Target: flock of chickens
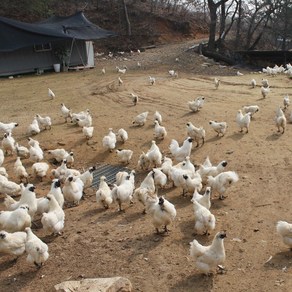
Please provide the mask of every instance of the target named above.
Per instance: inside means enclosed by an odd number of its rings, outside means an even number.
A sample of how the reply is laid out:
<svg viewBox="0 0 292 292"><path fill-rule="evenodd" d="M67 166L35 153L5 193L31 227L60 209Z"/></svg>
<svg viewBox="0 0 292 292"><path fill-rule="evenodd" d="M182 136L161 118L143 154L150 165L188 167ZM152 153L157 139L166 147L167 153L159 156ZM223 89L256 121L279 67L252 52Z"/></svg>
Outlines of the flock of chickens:
<svg viewBox="0 0 292 292"><path fill-rule="evenodd" d="M56 167L49 174L52 178L51 188L46 197L37 197L35 193L35 186L29 182L29 176L20 159L29 159L33 162L32 169L34 176L42 179L47 176L50 166L44 159L44 152L36 139L30 137L43 131L51 129L52 124L50 116L43 117L37 114L27 129L28 139L28 148L20 145L14 140L12 133L17 123L0 123L0 130L4 132L0 152L0 193L5 196L4 203L6 210L0 212L0 252L17 256L26 253L28 262L40 268L49 257L49 246L34 234L31 228L36 216L41 216L41 222L44 229L47 233L56 235L61 234L65 224L65 213L63 209L65 205L78 205L86 189L91 186L95 167L91 167L82 173L78 170L73 168L74 162L74 153L61 148L48 150L48 154L55 160ZM162 124L162 116L157 110L153 117L153 124L154 138L148 151L142 152L139 158L136 170L117 172L114 185L108 185L105 176L101 176L98 190L96 192L96 202L106 209L116 202L119 211L123 211L126 204L133 204L135 200L142 204L144 213L151 216L153 225L158 234L168 233L168 226L175 220L177 213L175 206L165 197L159 195L159 190L169 187L180 188L184 196L190 193L194 212L194 225L195 233L201 235L208 235L215 230L216 219L211 210L211 193L217 193L220 199L224 199L227 189L239 180L238 174L234 171L226 171L227 161L222 161L217 164L212 164L208 156L202 164L195 166L191 161L191 153L194 141L197 147L205 143L205 128L193 125L190 121L186 125L186 137L181 146L177 140L172 139L169 148L171 158L163 155L156 142L164 139L167 135L167 130ZM201 273L208 274L213 272L218 267L222 272L225 259L224 239L226 235L225 230L216 233L210 245L204 247L195 238L190 244L190 255L193 259L196 267ZM111 127L108 133L102 140L103 147L110 152L114 151L122 164L128 164L132 159L133 151L129 149L116 149L117 140L124 144L128 139L128 132L121 127L116 134ZM91 139L93 135L92 117L89 110L73 113L63 102L60 109L65 122L71 122L82 128L82 132L87 139ZM248 105L237 111L236 122L241 132L245 129L247 134L253 115L260 110L257 105ZM284 133L286 128L286 116L290 101L288 95L283 98L283 106L277 109L275 120L278 131ZM276 227L277 231L282 237L285 244L292 248L292 225L284 221L279 221ZM20 184L9 180L8 175L4 167L6 155L15 155L14 173ZM224 136L228 127L227 122L210 120L209 124L218 136ZM200 111L204 105L205 97L199 96L195 100L187 102L189 109L194 112ZM141 127L145 125L149 112L144 112L134 117L132 122L134 126ZM267 96L270 90L268 79L263 79L261 90L263 98ZM135 183L136 171L148 172L138 187ZM130 93L134 107L139 102L139 98L136 94ZM216 91L220 86L220 79L215 78L214 83ZM54 100L55 96L52 90L48 88L48 96ZM172 77L178 77L177 72L170 70L168 74ZM125 74L126 68L121 69L116 67L118 73ZM150 76L149 81L151 85L155 85L155 78ZM251 87L256 88L256 81L252 78ZM20 200L15 200L14 196L20 194ZM119 78L120 85L124 82Z"/></svg>

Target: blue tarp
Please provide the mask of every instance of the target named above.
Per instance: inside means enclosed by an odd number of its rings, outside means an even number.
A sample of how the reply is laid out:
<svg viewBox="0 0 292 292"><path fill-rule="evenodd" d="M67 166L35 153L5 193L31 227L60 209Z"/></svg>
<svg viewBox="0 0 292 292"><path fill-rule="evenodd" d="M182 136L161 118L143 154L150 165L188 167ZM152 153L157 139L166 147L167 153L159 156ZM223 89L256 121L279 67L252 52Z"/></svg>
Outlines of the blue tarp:
<svg viewBox="0 0 292 292"><path fill-rule="evenodd" d="M114 32L103 29L92 23L84 16L83 12L77 12L76 14L66 17L54 16L46 20L36 23L26 23L10 19L4 17L0 17L0 52L7 52L16 50L25 47L47 43L64 39L91 40L95 40L117 35Z"/></svg>

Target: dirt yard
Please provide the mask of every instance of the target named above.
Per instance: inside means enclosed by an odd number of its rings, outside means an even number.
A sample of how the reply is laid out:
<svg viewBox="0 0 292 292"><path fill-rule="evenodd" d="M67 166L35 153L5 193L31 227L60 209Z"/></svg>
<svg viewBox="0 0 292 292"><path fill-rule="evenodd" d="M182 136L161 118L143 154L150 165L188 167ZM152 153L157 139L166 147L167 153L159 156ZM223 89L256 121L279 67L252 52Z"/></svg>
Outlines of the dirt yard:
<svg viewBox="0 0 292 292"><path fill-rule="evenodd" d="M278 220L292 221L291 207L292 171L292 125L288 123L285 134L279 134L274 123L275 109L283 103L283 95L292 93L292 81L283 75L271 77L242 70L243 76L236 76L237 69L212 64L194 53L186 50L192 43L163 46L137 54L110 59L98 57L95 69L65 73L47 73L40 76L26 76L0 79L1 122L18 122L19 126L14 131L14 137L22 145L27 146L26 130L36 113L51 116L53 123L52 130L44 131L34 137L45 150L63 147L74 152L76 169L83 170L98 163L119 164L116 155L102 148L102 139L110 127L116 131L122 127L128 131L129 139L124 145L118 144L119 148L134 150L133 157L128 167L137 171L136 188L148 173L137 169L137 162L141 153L149 149L154 134L153 115L157 109L161 114L168 133L166 138L158 144L163 154L170 157L169 145L172 138L182 142L186 136L186 122L205 127L206 139L204 146L192 149L191 159L194 164L201 164L208 155L215 165L223 160L228 161L227 170L237 171L240 180L228 189L226 200L218 200L218 194L213 193L211 210L216 218L216 230L209 236L194 235L194 221L191 195L184 197L181 189L169 188L159 191L159 195L163 195L176 206L177 214L168 236L157 235L151 221L150 215L142 215L143 208L139 201L125 208L125 212L117 212L117 203L105 210L95 202L95 189L89 189L78 207L65 209L65 227L62 236L54 237L43 232L39 218L33 230L49 247L50 258L40 270L27 263L25 254L14 263L12 256L0 255L0 291L54 291L54 285L63 281L87 278L125 276L132 282L134 291L292 291L292 254L276 233L275 226ZM206 277L197 272L189 256L189 243L195 238L202 244L210 244L215 232L226 229L225 247L226 251L225 274ZM94 136L88 144L79 127L63 121L60 110L60 103L64 103L75 112L89 109L93 117ZM240 133L235 120L236 113L243 105L257 104L261 110L254 115L248 134ZM209 125L209 120L226 121L229 126L226 135L220 139ZM42 182L32 177L30 181L36 185L37 197L47 194L50 188L50 176ZM201 95L205 96L205 104L199 113L192 113L186 103ZM148 120L143 127L132 127L132 121L135 115L149 110ZM13 166L16 154L5 158L4 164L11 180L15 180ZM263 100L260 90L260 84L263 77L269 78L271 93ZM115 66L127 65L128 71L121 76L123 83L120 87ZM141 97L137 106L133 106L130 95L133 91ZM48 86L55 92L56 97L53 101L47 97ZM170 69L178 70L178 78L172 78L167 74ZM32 161L27 159L22 161L30 174ZM221 83L217 91L214 86L213 79L220 76ZM249 84L252 78L256 79L258 85L253 90ZM148 81L150 76L156 77L156 84L152 87ZM0 204L2 210L4 194L0 194ZM100 74L103 67L107 70L105 75ZM44 156L49 162L49 154ZM142 67L136 66L139 60Z"/></svg>

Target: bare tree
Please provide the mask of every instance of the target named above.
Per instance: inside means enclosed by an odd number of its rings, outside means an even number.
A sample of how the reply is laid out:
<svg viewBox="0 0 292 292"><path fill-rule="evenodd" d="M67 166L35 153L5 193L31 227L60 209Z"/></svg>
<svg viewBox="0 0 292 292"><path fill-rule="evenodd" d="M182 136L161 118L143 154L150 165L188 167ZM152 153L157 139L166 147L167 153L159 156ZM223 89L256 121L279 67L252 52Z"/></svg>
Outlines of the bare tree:
<svg viewBox="0 0 292 292"><path fill-rule="evenodd" d="M273 1L267 0L262 1L254 0L254 5L253 9L250 9L251 14L247 17L248 21L248 27L244 26L241 28L247 32L244 35L245 42L242 38L243 47L248 50L254 50L267 30L268 26L270 26L270 22L276 11L279 4L278 0Z"/></svg>
<svg viewBox="0 0 292 292"><path fill-rule="evenodd" d="M217 22L217 11L220 6L225 3L229 1L230 0L220 0L217 2L216 2L213 0L208 0L208 5L210 16L209 35L208 48L210 51L214 51L215 49L216 30Z"/></svg>
<svg viewBox="0 0 292 292"><path fill-rule="evenodd" d="M126 23L127 35L130 36L132 35L131 26L131 25L128 14L127 6L125 0L121 0L121 2L123 9L125 21Z"/></svg>
<svg viewBox="0 0 292 292"><path fill-rule="evenodd" d="M236 0L237 4L238 18L237 17L236 30L235 45L235 49L237 49L240 43L240 35L242 27L242 17L243 13L242 0Z"/></svg>
<svg viewBox="0 0 292 292"><path fill-rule="evenodd" d="M276 13L271 22L272 22L272 31L275 36L276 41L280 44L281 51L282 50L287 50L288 48L288 44L291 40L292 36L292 5L291 1L287 0L277 0L279 1Z"/></svg>
<svg viewBox="0 0 292 292"><path fill-rule="evenodd" d="M225 39L228 34L231 30L235 21L238 9L238 3L236 0L232 0L232 2L231 2L226 10L224 24L221 25L221 28L219 36L219 37L222 43ZM226 20L228 17L228 24L226 24ZM221 17L223 17L224 16L221 12ZM234 3L235 1L235 5L234 7ZM223 22L223 20L220 21Z"/></svg>

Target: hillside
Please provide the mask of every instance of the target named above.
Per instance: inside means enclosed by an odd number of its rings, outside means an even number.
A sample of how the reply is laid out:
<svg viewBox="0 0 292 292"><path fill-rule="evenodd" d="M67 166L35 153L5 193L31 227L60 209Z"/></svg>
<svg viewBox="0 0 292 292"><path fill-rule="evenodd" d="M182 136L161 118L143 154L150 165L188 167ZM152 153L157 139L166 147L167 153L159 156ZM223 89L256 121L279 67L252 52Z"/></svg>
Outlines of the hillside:
<svg viewBox="0 0 292 292"><path fill-rule="evenodd" d="M91 3L88 6L85 1L79 1L78 4L74 1L48 1L48 6L44 7L31 7L32 5L19 4L12 5L14 1L9 5L4 3L0 4L0 16L11 18L30 23L39 21L54 15L68 16L81 9L89 20L103 28L117 32L119 37L109 40L99 41L97 46L103 46L112 51L124 50L125 51L146 46L179 41L195 38L197 34L206 33L204 27L200 21L195 21L195 17L190 15L186 12L175 10L170 11L160 7L153 8L147 1L131 1L127 6L128 15L131 26L131 36L128 37L124 11L118 1L97 1L99 5Z"/></svg>

